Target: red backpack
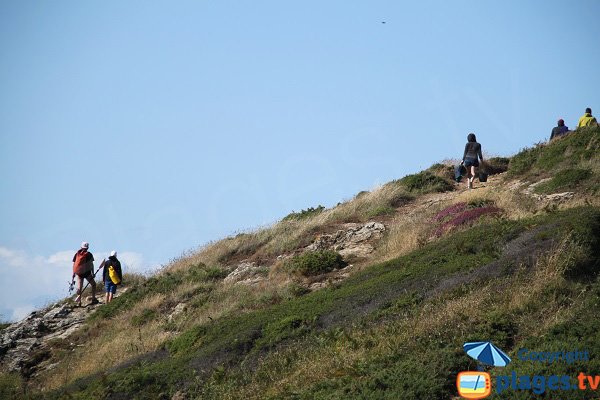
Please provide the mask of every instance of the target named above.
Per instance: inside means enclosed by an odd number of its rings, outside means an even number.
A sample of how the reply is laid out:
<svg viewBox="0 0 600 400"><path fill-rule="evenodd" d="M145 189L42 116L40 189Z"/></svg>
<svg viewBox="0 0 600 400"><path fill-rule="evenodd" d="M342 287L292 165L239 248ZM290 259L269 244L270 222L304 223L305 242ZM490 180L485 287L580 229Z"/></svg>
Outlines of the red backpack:
<svg viewBox="0 0 600 400"><path fill-rule="evenodd" d="M82 275L86 273L88 269L88 264L87 259L88 253L86 249L81 249L76 253L75 257L75 261L73 265L73 273L75 274Z"/></svg>

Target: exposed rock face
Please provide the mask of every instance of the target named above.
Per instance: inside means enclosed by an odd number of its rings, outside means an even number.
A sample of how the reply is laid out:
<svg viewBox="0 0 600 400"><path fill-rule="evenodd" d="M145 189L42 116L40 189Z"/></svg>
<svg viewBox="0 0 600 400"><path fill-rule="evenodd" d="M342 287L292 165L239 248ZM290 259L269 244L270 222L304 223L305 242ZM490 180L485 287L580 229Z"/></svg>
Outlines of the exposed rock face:
<svg viewBox="0 0 600 400"><path fill-rule="evenodd" d="M551 180L551 178L545 178L538 181L528 185L525 189L522 190L523 193L539 201L546 201L552 203L559 203L565 201L570 200L574 198L575 194L574 192L567 192L548 194L535 194L535 188L541 184L545 183ZM514 191L521 190L525 184L520 181L516 181L507 186L508 189Z"/></svg>
<svg viewBox="0 0 600 400"><path fill-rule="evenodd" d="M258 265L254 262L242 261L224 280L224 282L229 283L236 283L252 285L260 282L266 280L266 276L269 268Z"/></svg>
<svg viewBox="0 0 600 400"><path fill-rule="evenodd" d="M381 223L377 222L369 222L365 224L351 223L344 224L342 229L333 234L324 234L319 237L311 244L304 249L312 251L319 250L333 250L338 252L344 257L366 257L375 249L371 242L381 239L385 230L385 226Z"/></svg>
<svg viewBox="0 0 600 400"><path fill-rule="evenodd" d="M80 327L86 318L97 306L89 306L81 308L74 308L70 305L59 303L31 313L24 319L9 326L0 333L0 369L21 373L25 376L30 376L43 365L43 363L50 355L47 342L54 339L65 339Z"/></svg>
<svg viewBox="0 0 600 400"><path fill-rule="evenodd" d="M531 195L538 200L543 201L556 202L560 202L572 199L576 193L572 192L563 192L561 193L556 193L545 195L536 195L538 194Z"/></svg>
<svg viewBox="0 0 600 400"><path fill-rule="evenodd" d="M187 310L187 305L184 303L178 303L173 310L173 311L167 318L169 322L172 322L175 318L183 313Z"/></svg>

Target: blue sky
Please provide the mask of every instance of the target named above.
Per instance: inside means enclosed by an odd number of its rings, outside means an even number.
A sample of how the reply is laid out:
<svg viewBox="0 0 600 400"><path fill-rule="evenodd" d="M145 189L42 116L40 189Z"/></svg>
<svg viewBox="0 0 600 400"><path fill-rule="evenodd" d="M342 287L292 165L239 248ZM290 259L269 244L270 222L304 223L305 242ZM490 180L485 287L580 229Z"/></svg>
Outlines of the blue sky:
<svg viewBox="0 0 600 400"><path fill-rule="evenodd" d="M599 74L600 2L596 1L419 1L222 1L54 1L4 1L0 3L0 134L0 318L15 319L48 301L66 295L72 255L83 239L100 258L115 248L130 271L147 271L164 264L182 252L233 233L272 223L292 211L322 204L329 207L365 189L420 170L440 160L461 157L467 133L475 132L487 155L508 155L546 138L560 116L573 128L586 106L600 111Z"/></svg>

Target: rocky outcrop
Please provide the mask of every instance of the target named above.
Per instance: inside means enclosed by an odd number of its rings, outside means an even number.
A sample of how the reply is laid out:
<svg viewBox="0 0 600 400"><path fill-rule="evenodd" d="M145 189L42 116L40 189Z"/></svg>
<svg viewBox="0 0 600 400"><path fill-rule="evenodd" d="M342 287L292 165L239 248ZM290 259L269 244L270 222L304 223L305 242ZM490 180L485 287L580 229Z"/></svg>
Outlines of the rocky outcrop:
<svg viewBox="0 0 600 400"><path fill-rule="evenodd" d="M179 316L184 313L188 309L187 304L183 303L178 303L174 308L172 312L168 316L167 318L168 322L172 322Z"/></svg>
<svg viewBox="0 0 600 400"><path fill-rule="evenodd" d="M26 318L7 327L0 334L0 366L3 371L19 372L25 376L30 376L36 372L50 355L48 343L55 339L64 339L68 337L79 328L86 318L98 305L76 308L64 303L58 303L44 309L31 312Z"/></svg>
<svg viewBox="0 0 600 400"><path fill-rule="evenodd" d="M318 237L315 241L305 248L305 250L313 251L320 250L334 250L341 254L344 258L351 257L357 257L361 258L366 257L374 250L373 242L382 238L385 227L382 223L376 222L369 222L365 224L351 223L344 224L341 229L332 234L324 234Z"/></svg>
<svg viewBox="0 0 600 400"><path fill-rule="evenodd" d="M575 192L566 192L547 194L539 194L535 193L536 187L551 180L553 178L545 178L531 184L528 184L517 180L507 185L508 190L517 191L521 190L525 194L539 201L551 203L559 203L573 199L575 196ZM522 186L526 186L524 190Z"/></svg>
<svg viewBox="0 0 600 400"><path fill-rule="evenodd" d="M268 272L268 267L261 266L254 262L242 261L224 280L224 282L229 283L235 283L253 285L266 280Z"/></svg>

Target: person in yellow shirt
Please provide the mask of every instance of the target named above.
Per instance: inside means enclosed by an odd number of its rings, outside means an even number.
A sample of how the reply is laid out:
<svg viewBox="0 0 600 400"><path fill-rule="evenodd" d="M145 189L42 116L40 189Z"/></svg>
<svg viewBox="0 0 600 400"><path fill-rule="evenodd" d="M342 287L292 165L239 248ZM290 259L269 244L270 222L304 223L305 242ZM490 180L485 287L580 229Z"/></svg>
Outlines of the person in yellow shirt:
<svg viewBox="0 0 600 400"><path fill-rule="evenodd" d="M591 108L586 108L585 113L579 120L577 127L578 128L592 126L598 126L598 124L596 118L592 116L592 112Z"/></svg>

